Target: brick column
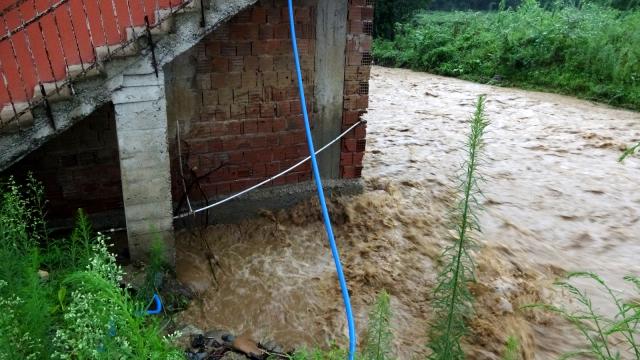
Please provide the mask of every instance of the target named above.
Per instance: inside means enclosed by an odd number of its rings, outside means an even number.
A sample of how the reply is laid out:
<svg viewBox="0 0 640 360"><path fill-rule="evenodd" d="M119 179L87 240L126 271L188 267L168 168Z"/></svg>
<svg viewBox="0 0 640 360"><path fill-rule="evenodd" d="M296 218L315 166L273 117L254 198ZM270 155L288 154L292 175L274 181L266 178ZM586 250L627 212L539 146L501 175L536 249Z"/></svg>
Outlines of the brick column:
<svg viewBox="0 0 640 360"><path fill-rule="evenodd" d="M344 98L344 108L342 124L344 130L357 122L368 109L370 68L372 63L372 56L371 52L374 11L374 0L349 0L347 43L346 56ZM366 126L359 126L342 140L342 150L340 162L342 179L353 179L361 177L366 144Z"/></svg>
<svg viewBox="0 0 640 360"><path fill-rule="evenodd" d="M172 265L175 260L175 242L173 230L171 188L170 183L170 166L167 133L167 120L164 79L164 74L160 68L157 78L148 60L144 58L137 66L133 66L123 75L121 87L112 94L115 112L120 161L123 196L130 253L132 260L146 260L153 239L159 239L165 242L168 260Z"/></svg>

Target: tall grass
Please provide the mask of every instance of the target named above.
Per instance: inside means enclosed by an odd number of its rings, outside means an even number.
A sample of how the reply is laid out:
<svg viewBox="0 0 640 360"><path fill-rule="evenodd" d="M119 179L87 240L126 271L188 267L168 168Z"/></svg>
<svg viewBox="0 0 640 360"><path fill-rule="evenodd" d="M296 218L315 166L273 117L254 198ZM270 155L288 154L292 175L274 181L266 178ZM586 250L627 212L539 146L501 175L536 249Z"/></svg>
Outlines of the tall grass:
<svg viewBox="0 0 640 360"><path fill-rule="evenodd" d="M438 283L434 293L433 305L435 312L435 320L430 331L430 339L428 346L432 351L431 359L443 360L464 359L464 354L461 345L461 339L467 332L466 319L473 313L472 304L473 299L467 283L474 281L474 271L475 265L471 251L475 245L472 235L473 231L479 230L475 210L479 207L475 197L479 194L477 182L478 175L477 170L479 162L483 136L488 123L485 114L485 98L481 96L477 103L475 113L471 121L471 129L467 144L468 157L463 166L463 171L459 190L462 196L454 212L455 236L452 244L446 248L441 256L442 268L438 276Z"/></svg>
<svg viewBox="0 0 640 360"><path fill-rule="evenodd" d="M579 349L564 355L564 359L587 356L602 360L614 360L621 359L623 351L629 351L636 359L640 359L640 300L623 301L616 292L608 286L604 280L595 274L587 272L575 272L567 275L567 279L556 282L556 286L568 292L579 305L578 310L571 310L563 306L545 305L532 305L525 308L542 308L560 315L570 322L584 337L588 346L584 349ZM598 313L594 307L591 299L587 293L570 282L577 278L585 278L598 284L607 295L617 310L616 314L612 318ZM633 276L629 276L624 279L636 288L637 295L640 295L640 278ZM620 337L622 341L613 341L615 336Z"/></svg>
<svg viewBox="0 0 640 360"><path fill-rule="evenodd" d="M0 185L2 196L0 204L0 278L2 282L0 288L0 335L0 359L39 359L52 344L48 335L54 320L49 311L49 299L52 295L52 290L47 284L43 285L38 275L41 256L37 243L43 236L40 232L39 210L34 206L40 202L37 198L41 196L41 187L21 187L10 179L7 183Z"/></svg>
<svg viewBox="0 0 640 360"><path fill-rule="evenodd" d="M640 110L640 18L640 11L623 11L586 2L577 6L567 5L563 2L556 2L554 6L543 8L534 0L525 0L517 9L498 12L429 12L416 15L412 20L398 27L394 40L377 39L374 43L374 58L382 65L403 67L482 82L538 89L574 95Z"/></svg>
<svg viewBox="0 0 640 360"><path fill-rule="evenodd" d="M86 216L79 212L75 229L68 239L54 240L48 237L44 220L42 187L31 179L26 186L20 186L11 179L0 186L1 197L0 203L0 309L0 359L179 359L184 357L161 334L157 321L143 316L146 304L132 297L127 289L121 288L122 270L107 249L105 237L93 231ZM47 279L38 275L45 269L50 272Z"/></svg>
<svg viewBox="0 0 640 360"><path fill-rule="evenodd" d="M366 339L362 359L369 360L388 360L393 358L391 351L391 345L392 337L390 325L391 315L390 298L386 291L382 291L378 296L376 303L370 313Z"/></svg>

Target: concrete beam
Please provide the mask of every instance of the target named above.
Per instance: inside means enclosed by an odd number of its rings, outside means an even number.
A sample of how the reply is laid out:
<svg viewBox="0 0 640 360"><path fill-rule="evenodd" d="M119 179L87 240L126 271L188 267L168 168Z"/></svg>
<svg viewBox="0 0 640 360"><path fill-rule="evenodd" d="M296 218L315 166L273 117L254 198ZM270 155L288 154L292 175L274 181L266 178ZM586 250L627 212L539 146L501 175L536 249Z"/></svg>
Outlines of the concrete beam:
<svg viewBox="0 0 640 360"><path fill-rule="evenodd" d="M344 96L345 55L346 45L348 4L346 0L339 1L333 0L318 0L317 5L315 59L315 106L314 111L315 115L313 133L316 147L320 147L334 139L341 133ZM340 177L340 156L341 150L340 146L333 146L318 157L319 166L322 177L328 179L336 179Z"/></svg>
<svg viewBox="0 0 640 360"><path fill-rule="evenodd" d="M167 118L164 78L164 73L160 70L157 77L145 58L123 73L122 86L112 93L112 100L114 104L119 151L124 205L130 254L132 261L142 261L147 260L151 245L156 238L165 243L167 260L173 265L175 261L175 240L173 231L172 204Z"/></svg>

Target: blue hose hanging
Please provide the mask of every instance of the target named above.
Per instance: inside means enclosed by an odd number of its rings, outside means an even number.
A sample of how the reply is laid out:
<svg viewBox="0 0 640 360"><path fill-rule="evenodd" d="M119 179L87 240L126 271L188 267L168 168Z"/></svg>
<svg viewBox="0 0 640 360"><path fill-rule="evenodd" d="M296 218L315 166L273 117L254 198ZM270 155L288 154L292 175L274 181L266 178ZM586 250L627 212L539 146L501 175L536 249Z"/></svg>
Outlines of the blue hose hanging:
<svg viewBox="0 0 640 360"><path fill-rule="evenodd" d="M325 199L322 182L319 171L313 142L305 96L296 36L293 4L292 0L288 0L290 30L296 70L301 103L308 146L311 157L312 170L317 190L326 232L328 237L342 293L348 325L349 335L349 359L353 360L356 352L356 341L355 326L351 306L349 294L340 259Z"/></svg>

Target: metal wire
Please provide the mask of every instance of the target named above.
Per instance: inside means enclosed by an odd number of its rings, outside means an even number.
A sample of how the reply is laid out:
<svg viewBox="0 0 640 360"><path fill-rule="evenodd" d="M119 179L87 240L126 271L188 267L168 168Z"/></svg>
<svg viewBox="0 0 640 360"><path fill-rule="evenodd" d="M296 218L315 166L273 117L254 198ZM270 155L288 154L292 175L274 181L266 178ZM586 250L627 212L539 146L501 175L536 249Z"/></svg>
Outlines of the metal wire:
<svg viewBox="0 0 640 360"><path fill-rule="evenodd" d="M0 36L0 42L6 39L12 35L17 33L26 29L26 27L35 22L39 20L43 17L56 10L60 6L70 0L62 0L48 8L43 13L39 13L36 9L37 15L30 19L26 21L22 21L19 26L12 30L8 30L6 35ZM20 11L19 9L18 7L18 11Z"/></svg>
<svg viewBox="0 0 640 360"><path fill-rule="evenodd" d="M80 0L82 9L85 19L85 24L87 31L88 29L89 39L90 43L93 54L94 54L95 62L96 63L98 62L98 58L94 41L93 33L91 28L90 21L86 7L85 0Z"/></svg>
<svg viewBox="0 0 640 360"><path fill-rule="evenodd" d="M98 61L91 63L86 63L83 59L71 10L71 0L62 0L56 3L46 10L33 18L27 21L23 19L18 5L25 4L28 0L22 0L0 11L2 15L14 9L18 9L22 20L21 25L13 30L9 29L8 25L4 16L0 16L0 18L4 24L5 34L0 36L0 40L8 40L11 46L12 53L18 72L28 107L23 110L17 112L14 117L0 126L0 129L19 118L26 113L37 106L44 103L46 107L49 96L55 96L55 91L36 99L28 95L27 84L24 77L23 70L16 52L15 45L12 38L16 33L25 31L26 26L40 19L64 4L66 4L67 11L81 67L80 76L95 68L99 65ZM117 52L122 51L137 40L134 23L133 21L130 0L126 0L131 29L133 30L133 39L128 39L120 43L119 47L111 51L112 55ZM195 0L184 0L178 5L171 8L171 12L166 16L157 20L147 28L153 29L161 24L173 15L187 6ZM85 5L84 0L80 0L85 21L85 25L89 33L89 39L94 57L97 60L97 56L91 27L90 27L88 14ZM60 87L71 83L73 79L68 77L55 85ZM31 54L31 48L30 43L27 38L27 48ZM106 61L112 57L108 56L102 61ZM38 86L42 84L37 75L38 81ZM34 66L36 73L38 69Z"/></svg>
<svg viewBox="0 0 640 360"><path fill-rule="evenodd" d="M68 58L65 51L63 42L61 37L61 33L59 25L55 11L54 11L52 15L53 20L56 30L56 34L58 42L59 45L61 50L65 65L65 72L69 67ZM49 5L50 7L51 5L51 0L48 1ZM54 77L55 79L55 74Z"/></svg>
<svg viewBox="0 0 640 360"><path fill-rule="evenodd" d="M180 172L181 180L186 198L187 206L188 204L189 213L193 213L193 209L190 200L189 195L186 184L184 173L181 144L180 127L179 121L176 121L177 141L178 153L178 157Z"/></svg>
<svg viewBox="0 0 640 360"><path fill-rule="evenodd" d="M100 23L100 27L102 31L106 48L106 49L108 56L111 56L111 51L110 49L108 36L104 21L104 18L102 10L102 1L100 0L96 0L96 4L98 9Z"/></svg>
<svg viewBox="0 0 640 360"><path fill-rule="evenodd" d="M70 2L68 2L66 7L72 32L78 55L81 67L81 69L84 73L85 67L81 52L80 47L77 36L75 25L73 20L73 16L71 10L71 6Z"/></svg>
<svg viewBox="0 0 640 360"><path fill-rule="evenodd" d="M122 39L122 34L120 28L120 22L118 17L117 8L116 4L115 4L114 0L111 0L111 4L113 13L115 19L115 23L119 39Z"/></svg>
<svg viewBox="0 0 640 360"><path fill-rule="evenodd" d="M30 103L28 92L26 88L26 84L23 73L19 58L18 58L14 42L10 34L7 37L11 48L14 61L15 61L18 72L19 77L22 84L22 89L25 95L26 101ZM9 31L7 22L4 17L0 17L3 21L5 29ZM16 119L17 118L23 114L19 114L21 115L16 115ZM6 86L9 88L9 85Z"/></svg>
<svg viewBox="0 0 640 360"><path fill-rule="evenodd" d="M9 88L8 80L7 80L2 63L0 60L0 74L2 78L4 87L6 88L10 103L12 109L15 115L19 114L18 113L16 109L11 90Z"/></svg>
<svg viewBox="0 0 640 360"><path fill-rule="evenodd" d="M0 17L3 17L11 11L17 8L23 4L26 3L27 0L18 0L11 4L6 7L0 11Z"/></svg>
<svg viewBox="0 0 640 360"><path fill-rule="evenodd" d="M36 76L37 81L40 86L43 98L47 96L46 95L43 90L42 85L42 78L36 62L35 57L33 53L31 42L29 35L25 30L22 33L24 37L25 43L30 57L34 72ZM22 13L19 8L17 10L22 26L25 24L24 19Z"/></svg>
<svg viewBox="0 0 640 360"><path fill-rule="evenodd" d="M174 219L181 219L210 209L221 205L232 200L263 186L276 179L281 177L302 165L311 159L311 156L309 156L278 174L267 179L238 193L235 194L210 205L185 213L174 216ZM333 140L315 152L316 156L337 142L358 126L367 122L364 120L360 120L350 127Z"/></svg>

